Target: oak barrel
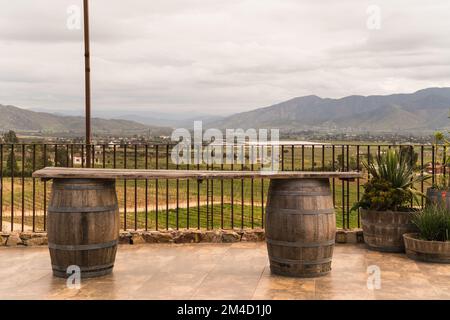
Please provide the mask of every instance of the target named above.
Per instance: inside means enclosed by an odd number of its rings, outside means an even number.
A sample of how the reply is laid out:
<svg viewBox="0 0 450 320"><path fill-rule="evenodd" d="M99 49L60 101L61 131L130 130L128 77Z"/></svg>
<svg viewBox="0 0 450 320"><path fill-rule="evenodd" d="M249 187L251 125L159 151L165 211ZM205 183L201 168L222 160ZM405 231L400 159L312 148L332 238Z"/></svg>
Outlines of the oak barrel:
<svg viewBox="0 0 450 320"><path fill-rule="evenodd" d="M361 209L361 224L362 224L364 240L370 249L386 252L404 252L405 250L403 234L408 233L413 233L417 231L417 227L412 222L413 212L391 211L380 211Z"/></svg>
<svg viewBox="0 0 450 320"><path fill-rule="evenodd" d="M443 263L450 264L450 241L429 241L421 239L420 238L418 233L409 233L403 235L405 246L406 254L409 258L420 261L436 263Z"/></svg>
<svg viewBox="0 0 450 320"><path fill-rule="evenodd" d="M330 272L336 232L336 220L330 188L329 180L325 178L319 179L272 179L270 183L266 214L266 238L271 271L275 274L300 277L314 277L324 275Z"/></svg>
<svg viewBox="0 0 450 320"><path fill-rule="evenodd" d="M48 243L50 252L53 274L58 277L65 277L69 276L66 272L68 267L72 265L80 267L82 278L102 276L111 273L113 268L116 254L119 232L119 218L118 205L115 187L115 180L91 179L53 179L52 194L48 209Z"/></svg>

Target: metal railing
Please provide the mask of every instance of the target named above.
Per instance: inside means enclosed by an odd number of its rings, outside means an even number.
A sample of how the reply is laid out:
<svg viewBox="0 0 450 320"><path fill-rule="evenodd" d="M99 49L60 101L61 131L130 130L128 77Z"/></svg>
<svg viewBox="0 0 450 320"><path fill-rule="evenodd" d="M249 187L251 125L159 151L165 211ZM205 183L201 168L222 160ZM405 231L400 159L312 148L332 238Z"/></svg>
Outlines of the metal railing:
<svg viewBox="0 0 450 320"><path fill-rule="evenodd" d="M180 165L172 163L170 154L174 145L164 144L93 145L88 148L82 144L0 144L0 231L44 231L46 227L46 209L51 189L51 181L42 181L31 177L32 172L47 166L72 167L86 167L86 150L91 150L92 167L101 168L217 170L260 170L261 164ZM264 227L264 211L269 183L267 179L249 179L218 180L160 179L125 181L117 181L117 191L119 203L122 229L145 229L150 230L174 228L192 228L223 229ZM423 145L337 144L295 144L280 146L280 170L289 171L343 171L362 170L362 161L373 161L374 157L389 148L400 148L411 155L411 161L415 163L417 174L432 174L432 179L420 183L419 189L423 191L435 182L437 175L446 175L446 168L442 165L447 150L442 146ZM351 228L360 226L360 212L351 210L352 204L360 199L363 190L361 185L367 180L367 172L363 178L357 179L353 182L331 179L334 206L336 210L338 227ZM423 200L419 205L423 206Z"/></svg>

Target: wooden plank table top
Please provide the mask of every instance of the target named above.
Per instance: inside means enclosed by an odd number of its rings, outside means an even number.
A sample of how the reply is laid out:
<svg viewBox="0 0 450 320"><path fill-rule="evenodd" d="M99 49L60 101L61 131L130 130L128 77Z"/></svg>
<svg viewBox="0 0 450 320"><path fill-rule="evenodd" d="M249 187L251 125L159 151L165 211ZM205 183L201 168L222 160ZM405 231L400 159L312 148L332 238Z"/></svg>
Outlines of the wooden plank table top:
<svg viewBox="0 0 450 320"><path fill-rule="evenodd" d="M155 170L133 169L107 169L85 168L71 168L47 167L33 173L33 178L40 178L44 180L55 179L196 179L200 180L213 179L232 179L255 178L280 179L300 179L323 178L337 178L347 180L352 180L363 176L360 172L343 172L297 171L232 171L210 170L169 170L161 169Z"/></svg>

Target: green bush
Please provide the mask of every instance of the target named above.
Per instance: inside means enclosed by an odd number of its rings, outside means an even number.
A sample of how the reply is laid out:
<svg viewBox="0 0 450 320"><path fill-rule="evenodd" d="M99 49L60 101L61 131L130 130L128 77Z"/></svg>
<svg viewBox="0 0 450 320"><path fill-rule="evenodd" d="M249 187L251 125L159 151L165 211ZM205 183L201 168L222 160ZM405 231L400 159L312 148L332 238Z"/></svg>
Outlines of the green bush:
<svg viewBox="0 0 450 320"><path fill-rule="evenodd" d="M428 206L421 212L415 213L413 217L413 223L417 226L419 230L419 234L420 238L429 241L449 241L450 225L450 213L445 207L438 205Z"/></svg>
<svg viewBox="0 0 450 320"><path fill-rule="evenodd" d="M389 210L399 211L403 210L407 207L410 202L411 198L408 193L393 187L392 183L388 181L381 179L375 178L377 179L372 179L363 185L364 193L361 199L357 205L362 208L367 209L382 211Z"/></svg>
<svg viewBox="0 0 450 320"><path fill-rule="evenodd" d="M405 156L405 153L394 151L396 150L389 150L384 154L378 156L375 163L362 162L371 177L367 183L363 185L364 189L364 193L360 201L355 204L354 209L361 208L383 211L387 210L402 211L408 208L411 200L414 199L417 203L420 197L424 196L421 192L414 188L414 184L429 178L425 176L416 176L414 173L413 165L410 157Z"/></svg>

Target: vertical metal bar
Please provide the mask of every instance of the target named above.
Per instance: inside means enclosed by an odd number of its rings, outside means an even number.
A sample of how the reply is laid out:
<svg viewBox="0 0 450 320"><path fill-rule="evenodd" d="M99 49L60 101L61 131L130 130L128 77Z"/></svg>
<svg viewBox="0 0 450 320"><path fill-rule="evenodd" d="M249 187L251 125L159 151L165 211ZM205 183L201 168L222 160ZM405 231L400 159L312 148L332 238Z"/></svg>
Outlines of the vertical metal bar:
<svg viewBox="0 0 450 320"><path fill-rule="evenodd" d="M311 168L313 172L315 169L315 146L313 145L311 145L311 162L312 160Z"/></svg>
<svg viewBox="0 0 450 320"><path fill-rule="evenodd" d="M209 230L209 191L210 193L209 186L209 179L206 179L206 229ZM207 163L207 167L208 169L208 165Z"/></svg>
<svg viewBox="0 0 450 320"><path fill-rule="evenodd" d="M138 208L137 181L137 179L134 179L134 226L135 228L133 229L137 230L137 226L138 214L137 215ZM138 146L139 145L135 144L134 149L134 168L137 169L138 167L137 162L138 150Z"/></svg>
<svg viewBox="0 0 450 320"><path fill-rule="evenodd" d="M264 180L265 179L261 178L261 227L264 228Z"/></svg>
<svg viewBox="0 0 450 320"><path fill-rule="evenodd" d="M3 144L0 144L0 231L3 231Z"/></svg>
<svg viewBox="0 0 450 320"><path fill-rule="evenodd" d="M224 227L224 180L222 179L220 179L221 185L221 229L225 228ZM222 172L224 170L224 166L223 162L224 162L222 158L221 168Z"/></svg>
<svg viewBox="0 0 450 320"><path fill-rule="evenodd" d="M360 167L360 147L361 146L357 145L357 155L356 159L357 171L359 172L361 168ZM357 183L357 201L361 200L360 199L360 178L358 178L356 179ZM358 229L360 226L360 210L358 207L357 212L357 217Z"/></svg>
<svg viewBox="0 0 450 320"><path fill-rule="evenodd" d="M335 178L333 178L332 181L333 195L332 193L333 199L333 206L335 209L336 205L336 193ZM333 143L332 148L332 170L335 171L335 146Z"/></svg>
<svg viewBox="0 0 450 320"><path fill-rule="evenodd" d="M102 168L106 168L106 146L104 143L102 146Z"/></svg>
<svg viewBox="0 0 450 320"><path fill-rule="evenodd" d="M350 206L349 208L350 200L349 198L350 194L350 188L349 181L347 178L346 183L346 207L347 223L347 227L349 230L350 226ZM349 157L350 159L349 152L349 145L347 145L346 148L346 154L347 160L346 158L347 171L350 171L349 162Z"/></svg>
<svg viewBox="0 0 450 320"><path fill-rule="evenodd" d="M422 178L424 175L424 147L425 146L421 145L421 157L420 162L421 170L420 174ZM421 180L421 191L423 194L424 190L424 182L425 181ZM424 199L425 198L421 197L421 208L425 207L424 206Z"/></svg>
<svg viewBox="0 0 450 320"><path fill-rule="evenodd" d="M197 228L200 229L200 181L199 179L195 180L197 181Z"/></svg>
<svg viewBox="0 0 450 320"><path fill-rule="evenodd" d="M214 228L214 179L211 179L211 211L211 226L213 230Z"/></svg>
<svg viewBox="0 0 450 320"><path fill-rule="evenodd" d="M325 171L325 145L322 145L322 171Z"/></svg>
<svg viewBox="0 0 450 320"><path fill-rule="evenodd" d="M191 228L190 227L190 181L188 178L186 181L186 187L187 205L187 210L186 208L187 214L187 222L186 220L187 229ZM190 162L192 158L191 152L189 152L189 160L186 167L187 167L187 170L190 170Z"/></svg>
<svg viewBox="0 0 450 320"><path fill-rule="evenodd" d="M11 228L10 228L12 232L14 229L14 162L15 164L14 144L11 144L11 156L10 160L11 176Z"/></svg>
<svg viewBox="0 0 450 320"><path fill-rule="evenodd" d="M169 227L169 184L168 179L165 180L166 190L166 229L170 228ZM166 144L166 169L169 169L169 144Z"/></svg>
<svg viewBox="0 0 450 320"><path fill-rule="evenodd" d="M254 226L254 179L252 176L251 181L251 227L253 230ZM254 171L254 147L255 146L251 145L251 158L250 156L251 162L251 171Z"/></svg>
<svg viewBox="0 0 450 320"><path fill-rule="evenodd" d="M234 179L231 179L231 195L230 193L231 201L231 229L234 229Z"/></svg>
<svg viewBox="0 0 450 320"><path fill-rule="evenodd" d="M442 165L442 169L443 173L444 181L446 181L446 157L447 149L445 145L443 147L443 154ZM411 154L411 160L412 158L413 154L412 156Z"/></svg>
<svg viewBox="0 0 450 320"><path fill-rule="evenodd" d="M92 156L91 160L92 158L92 166L90 167L95 168L95 145L91 145Z"/></svg>
<svg viewBox="0 0 450 320"><path fill-rule="evenodd" d="M304 161L305 159L304 154L305 154L304 150L305 152L305 145L302 145L301 163L301 170L304 171L305 165L305 161Z"/></svg>
<svg viewBox="0 0 450 320"><path fill-rule="evenodd" d="M281 155L282 153L281 158L281 170L284 171L284 145L282 145L281 148Z"/></svg>
<svg viewBox="0 0 450 320"><path fill-rule="evenodd" d="M22 213L21 220L21 229L22 233L24 231L25 215L25 145L23 144L20 146L22 147L21 154L22 159L21 172L21 184L22 189L21 202L21 215Z"/></svg>
<svg viewBox="0 0 450 320"><path fill-rule="evenodd" d="M85 163L84 158L85 160L84 153L84 145L81 145L81 165L83 169L84 167L84 161Z"/></svg>
<svg viewBox="0 0 450 320"><path fill-rule="evenodd" d="M89 169L91 161L90 156L91 134L91 93L90 70L90 52L89 19L89 9L88 0L83 0L84 16L84 36L85 58L85 127L87 155L87 166Z"/></svg>
<svg viewBox="0 0 450 320"><path fill-rule="evenodd" d="M44 209L44 217L43 221L44 227L44 231L46 230L46 226L47 208L47 182L45 179L43 183L44 193L44 205L43 203ZM45 168L47 165L47 145L45 144L43 144L43 162Z"/></svg>
<svg viewBox="0 0 450 320"><path fill-rule="evenodd" d="M367 164L370 165L371 160L371 156L370 145L367 145ZM368 173L368 179L370 179L370 174L368 171L367 175Z"/></svg>
<svg viewBox="0 0 450 320"><path fill-rule="evenodd" d="M71 167L74 167L74 146L75 145L71 144Z"/></svg>
<svg viewBox="0 0 450 320"><path fill-rule="evenodd" d="M127 181L128 180L124 179L124 230L127 230ZM125 143L123 146L123 166L125 170L127 167L127 146Z"/></svg>
<svg viewBox="0 0 450 320"><path fill-rule="evenodd" d="M157 179L155 179L155 197L156 201L155 208L155 216L156 230L158 230L159 226L158 218L159 216L159 202L158 204L159 198L159 180ZM155 163L156 169L159 169L159 147L157 143L155 146Z"/></svg>
<svg viewBox="0 0 450 320"><path fill-rule="evenodd" d="M264 180L265 179L261 178L261 227L264 228ZM264 162L264 145L262 145L261 160L262 165ZM302 149L302 158L304 157L304 149ZM302 159L302 165L303 167L304 162Z"/></svg>
<svg viewBox="0 0 450 320"><path fill-rule="evenodd" d="M36 180L33 176L32 181L32 231L35 232L36 228L35 229L36 215ZM36 144L33 144L32 163L32 171L34 172L36 169Z"/></svg>
<svg viewBox="0 0 450 320"><path fill-rule="evenodd" d="M176 182L176 228L178 231L179 227L179 180L177 177ZM179 170L179 166L178 157L177 158L176 169ZM177 155L179 155L179 147L178 145L176 146L177 150Z"/></svg>
<svg viewBox="0 0 450 320"><path fill-rule="evenodd" d="M231 183L231 191L230 195L231 201L231 229L234 229L234 179L230 179ZM232 157L231 170L234 170L234 158L235 160L234 153L234 145L232 145Z"/></svg>
<svg viewBox="0 0 450 320"><path fill-rule="evenodd" d="M432 149L432 184L434 187L435 183L435 147L433 144Z"/></svg>
<svg viewBox="0 0 450 320"><path fill-rule="evenodd" d="M54 146L54 163L55 167L56 167L60 166L58 164L58 146L56 143Z"/></svg>
<svg viewBox="0 0 450 320"><path fill-rule="evenodd" d="M291 170L294 171L295 169L295 162L294 149L294 145L292 145L291 148Z"/></svg>
<svg viewBox="0 0 450 320"><path fill-rule="evenodd" d="M345 216L345 185L344 180L341 180L341 189L342 213L342 226L344 229L346 225ZM345 171L345 149L344 145L342 145L341 150L342 161L341 166L341 170L344 171Z"/></svg>
<svg viewBox="0 0 450 320"><path fill-rule="evenodd" d="M70 152L69 148L69 144L67 144L66 147L66 167L69 167L69 160L70 162L69 157L69 150Z"/></svg>
<svg viewBox="0 0 450 320"><path fill-rule="evenodd" d="M148 230L148 179L145 179L145 230ZM145 168L147 171L148 167L148 144L146 144L145 147Z"/></svg>
<svg viewBox="0 0 450 320"><path fill-rule="evenodd" d="M241 229L245 228L244 227L244 179L241 179ZM244 158L242 161L241 167L241 171L244 171L244 167L245 155ZM244 152L244 146L242 146L242 150L244 154L245 150ZM284 159L284 156L283 157Z"/></svg>
<svg viewBox="0 0 450 320"><path fill-rule="evenodd" d="M410 154L410 165L412 169L414 165L414 158L413 160L414 154L414 150L412 144L409 148ZM411 196L410 204L411 208L414 206L413 196ZM412 183L413 179L411 176L411 181ZM445 175L445 170L444 172L444 177ZM444 150L445 152L445 149Z"/></svg>
<svg viewBox="0 0 450 320"><path fill-rule="evenodd" d="M115 170L116 166L116 145L113 145L113 167Z"/></svg>

